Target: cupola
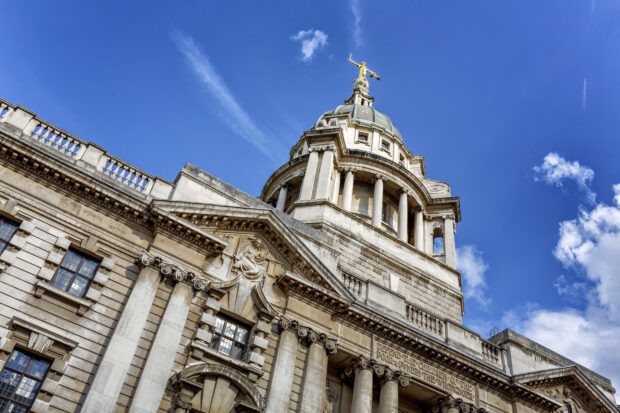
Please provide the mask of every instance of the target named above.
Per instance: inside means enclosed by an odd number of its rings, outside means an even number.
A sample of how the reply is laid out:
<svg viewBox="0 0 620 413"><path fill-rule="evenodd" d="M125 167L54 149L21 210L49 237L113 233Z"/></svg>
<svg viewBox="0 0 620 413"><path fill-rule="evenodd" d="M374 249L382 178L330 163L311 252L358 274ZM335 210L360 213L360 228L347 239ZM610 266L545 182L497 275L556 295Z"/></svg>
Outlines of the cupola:
<svg viewBox="0 0 620 413"><path fill-rule="evenodd" d="M414 154L407 148L401 135L388 116L378 111L374 106L375 99L369 93L368 75L379 80L378 74L368 69L365 62L358 63L348 58L359 70L351 96L341 105L322 114L314 125L304 133L291 150L289 162L278 169L265 184L261 196L264 201L272 203L277 209L313 226L341 230L394 247L412 249L453 268L456 264L454 239L455 223L460 221L459 197L451 197L449 184L427 178L424 157Z"/></svg>

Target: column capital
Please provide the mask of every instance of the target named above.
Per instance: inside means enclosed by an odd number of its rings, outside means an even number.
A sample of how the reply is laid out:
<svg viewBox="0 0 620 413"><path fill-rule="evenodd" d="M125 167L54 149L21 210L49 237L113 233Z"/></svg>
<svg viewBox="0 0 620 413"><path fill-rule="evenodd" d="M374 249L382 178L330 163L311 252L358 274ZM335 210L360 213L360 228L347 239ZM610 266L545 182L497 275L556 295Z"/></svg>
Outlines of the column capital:
<svg viewBox="0 0 620 413"><path fill-rule="evenodd" d="M354 369L356 372L360 370L367 370L365 369L372 370L374 367L376 362L372 359L370 359L364 356L359 356L354 360L352 364Z"/></svg>
<svg viewBox="0 0 620 413"><path fill-rule="evenodd" d="M375 181L381 180L386 182L387 178L385 175L381 174L375 174Z"/></svg>
<svg viewBox="0 0 620 413"><path fill-rule="evenodd" d="M142 252L135 262L142 268L151 267L159 271L162 276L175 282L184 282L191 286L196 291L206 290L209 287L210 281L197 275L193 272L184 270L178 265L172 262L165 260L146 251L142 251Z"/></svg>
<svg viewBox="0 0 620 413"><path fill-rule="evenodd" d="M408 196L412 196L413 194L414 193L410 190L406 188L401 188L399 192L399 196L400 195L406 194Z"/></svg>
<svg viewBox="0 0 620 413"><path fill-rule="evenodd" d="M455 398L451 396L447 396L439 399L438 402L439 406L443 408L443 407L450 408L459 408L459 406L462 402L462 400L460 399Z"/></svg>

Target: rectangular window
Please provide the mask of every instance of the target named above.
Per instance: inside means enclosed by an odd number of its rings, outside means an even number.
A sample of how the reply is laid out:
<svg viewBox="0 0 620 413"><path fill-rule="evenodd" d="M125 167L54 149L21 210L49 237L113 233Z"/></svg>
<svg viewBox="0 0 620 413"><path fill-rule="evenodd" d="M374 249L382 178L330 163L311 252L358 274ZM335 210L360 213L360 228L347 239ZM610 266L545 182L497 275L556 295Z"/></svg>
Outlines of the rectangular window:
<svg viewBox="0 0 620 413"><path fill-rule="evenodd" d="M386 141L387 140L382 139L381 144L381 149L382 149L389 152L390 150L390 142Z"/></svg>
<svg viewBox="0 0 620 413"><path fill-rule="evenodd" d="M216 316L216 324L212 331L213 336L210 347L233 358L241 360L245 357L249 337L250 327L247 326L220 314Z"/></svg>
<svg viewBox="0 0 620 413"><path fill-rule="evenodd" d="M84 254L69 248L54 277L51 282L51 285L79 297L84 296L98 268L100 261L96 259L89 257Z"/></svg>
<svg viewBox="0 0 620 413"><path fill-rule="evenodd" d="M8 244L11 239L15 234L19 226L19 224L13 221L6 218L0 216L0 254L5 250Z"/></svg>
<svg viewBox="0 0 620 413"><path fill-rule="evenodd" d="M357 141L365 143L368 143L369 138L367 133L365 133L359 132L358 134Z"/></svg>
<svg viewBox="0 0 620 413"><path fill-rule="evenodd" d="M30 409L47 373L50 364L46 361L30 355L19 350L14 350L11 355L4 368L0 373L0 413L27 413Z"/></svg>

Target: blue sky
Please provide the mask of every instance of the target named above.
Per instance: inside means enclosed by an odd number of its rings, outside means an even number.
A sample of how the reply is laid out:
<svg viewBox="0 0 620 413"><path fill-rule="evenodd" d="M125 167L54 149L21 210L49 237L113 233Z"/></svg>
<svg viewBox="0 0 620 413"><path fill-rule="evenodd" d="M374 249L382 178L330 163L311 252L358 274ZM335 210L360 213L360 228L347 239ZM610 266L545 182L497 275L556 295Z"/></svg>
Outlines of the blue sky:
<svg viewBox="0 0 620 413"><path fill-rule="evenodd" d="M40 116L83 138L97 142L112 153L152 173L172 180L187 161L256 196L269 175L286 160L289 149L322 112L332 109L350 95L356 71L346 60L350 51L382 76L381 82L370 81L376 108L390 116L413 153L426 156L428 177L451 183L453 194L461 197L463 221L457 227L457 237L467 296L465 323L487 337L490 328L513 328L620 381L620 273L620 209L612 186L620 182L620 5L617 0L549 0L403 1L377 2L358 0L338 2L97 2L10 2L3 4L0 22L3 28L0 68L0 97L36 111Z"/></svg>

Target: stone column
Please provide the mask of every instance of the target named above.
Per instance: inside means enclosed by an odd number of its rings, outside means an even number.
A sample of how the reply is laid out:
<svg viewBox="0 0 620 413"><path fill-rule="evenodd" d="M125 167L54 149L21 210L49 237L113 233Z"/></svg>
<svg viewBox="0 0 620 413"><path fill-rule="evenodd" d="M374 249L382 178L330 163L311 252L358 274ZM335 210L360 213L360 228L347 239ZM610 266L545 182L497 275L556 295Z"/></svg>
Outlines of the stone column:
<svg viewBox="0 0 620 413"><path fill-rule="evenodd" d="M408 242L408 192L404 188L401 192L399 202L398 235L400 240L404 242Z"/></svg>
<svg viewBox="0 0 620 413"><path fill-rule="evenodd" d="M417 207L415 214L414 227L414 245L419 251L425 252L424 243L424 214L421 208Z"/></svg>
<svg viewBox="0 0 620 413"><path fill-rule="evenodd" d="M315 199L329 199L329 191L331 179L333 168L333 163L334 153L331 148L327 148L323 153L319 170L319 175L317 181L317 185L315 193Z"/></svg>
<svg viewBox="0 0 620 413"><path fill-rule="evenodd" d="M193 294L193 287L184 282L177 274L173 274L173 278L177 281L165 310L140 378L129 412L134 413L151 413L157 411L169 379L190 307Z"/></svg>
<svg viewBox="0 0 620 413"><path fill-rule="evenodd" d="M324 334L319 334L314 331L310 331L307 337L309 345L304 378L301 391L300 413L313 413L322 411L327 371L327 354L333 354L336 350L336 344L335 340L327 339Z"/></svg>
<svg viewBox="0 0 620 413"><path fill-rule="evenodd" d="M279 326L281 331L280 340L273 369L271 382L267 399L265 413L283 413L288 411L293 382L298 341L298 336L303 337L307 336L308 330L300 327L296 321L292 321L282 317L279 322Z"/></svg>
<svg viewBox="0 0 620 413"><path fill-rule="evenodd" d="M301 200L310 200L312 197L317 167L319 154L314 148L309 148L310 153L309 156L304 177L302 181L299 198Z"/></svg>
<svg viewBox="0 0 620 413"><path fill-rule="evenodd" d="M139 259L139 263L142 267L141 271L120 317L95 376L82 408L82 413L95 412L107 413L115 410L116 402L124 382L153 302L159 282L159 270L150 266L155 258L144 252Z"/></svg>
<svg viewBox="0 0 620 413"><path fill-rule="evenodd" d="M379 413L398 413L398 383L393 371L387 370L384 375L381 381L379 409Z"/></svg>
<svg viewBox="0 0 620 413"><path fill-rule="evenodd" d="M446 265L451 267L456 268L456 253L455 249L454 228L454 218L451 216L449 216L444 219L444 247L445 261Z"/></svg>
<svg viewBox="0 0 620 413"><path fill-rule="evenodd" d="M276 206L276 209L280 211L284 211L287 196L288 190L287 184L283 184L280 189Z"/></svg>
<svg viewBox="0 0 620 413"><path fill-rule="evenodd" d="M332 202L336 205L338 205L338 201L340 188L341 172L339 168L334 175L333 187L332 198Z"/></svg>
<svg viewBox="0 0 620 413"><path fill-rule="evenodd" d="M440 409L441 413L459 413L460 409L459 410L459 406L462 400L449 396L438 399L438 406Z"/></svg>
<svg viewBox="0 0 620 413"><path fill-rule="evenodd" d="M382 219L383 197L383 182L384 178L378 174L375 179L374 190L373 206L372 221L372 225L376 227L381 228Z"/></svg>
<svg viewBox="0 0 620 413"><path fill-rule="evenodd" d="M374 364L372 361L364 357L360 357L355 360L354 366L355 376L351 412L360 413L372 413L373 372L372 368Z"/></svg>
<svg viewBox="0 0 620 413"><path fill-rule="evenodd" d="M342 208L347 211L351 211L351 206L353 190L354 182L354 172L351 168L346 171L346 175L343 190L343 199Z"/></svg>

